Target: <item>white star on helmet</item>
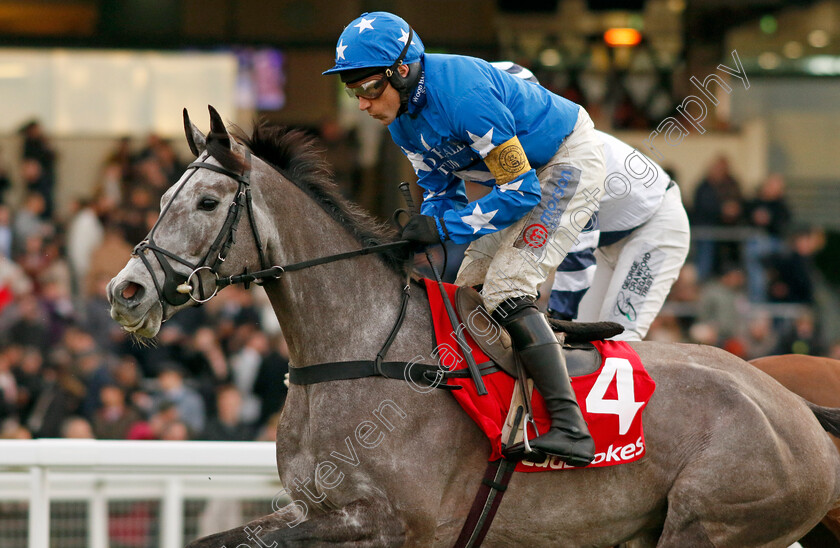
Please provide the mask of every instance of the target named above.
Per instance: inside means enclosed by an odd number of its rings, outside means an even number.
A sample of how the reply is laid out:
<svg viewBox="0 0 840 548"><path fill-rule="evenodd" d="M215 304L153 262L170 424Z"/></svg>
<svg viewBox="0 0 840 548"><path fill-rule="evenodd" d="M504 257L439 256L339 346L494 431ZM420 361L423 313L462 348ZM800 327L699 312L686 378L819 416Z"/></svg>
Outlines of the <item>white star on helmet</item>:
<svg viewBox="0 0 840 548"><path fill-rule="evenodd" d="M366 29L374 30L371 24L376 18L376 17L369 20L363 17L361 21L353 27L359 28L360 35Z"/></svg>

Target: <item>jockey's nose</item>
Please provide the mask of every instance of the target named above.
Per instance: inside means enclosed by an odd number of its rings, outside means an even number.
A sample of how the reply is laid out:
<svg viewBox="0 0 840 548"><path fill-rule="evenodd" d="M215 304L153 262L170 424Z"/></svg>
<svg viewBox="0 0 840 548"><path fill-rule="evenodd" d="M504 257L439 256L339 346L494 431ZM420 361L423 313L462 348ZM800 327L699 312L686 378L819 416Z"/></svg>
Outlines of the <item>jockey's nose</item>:
<svg viewBox="0 0 840 548"><path fill-rule="evenodd" d="M117 304L126 308L132 308L139 305L145 293L145 288L140 284L130 281L124 281L112 289L109 293L113 304Z"/></svg>
<svg viewBox="0 0 840 548"><path fill-rule="evenodd" d="M370 100L363 97L359 97L359 106L360 110L364 111L368 109L371 105L372 104Z"/></svg>

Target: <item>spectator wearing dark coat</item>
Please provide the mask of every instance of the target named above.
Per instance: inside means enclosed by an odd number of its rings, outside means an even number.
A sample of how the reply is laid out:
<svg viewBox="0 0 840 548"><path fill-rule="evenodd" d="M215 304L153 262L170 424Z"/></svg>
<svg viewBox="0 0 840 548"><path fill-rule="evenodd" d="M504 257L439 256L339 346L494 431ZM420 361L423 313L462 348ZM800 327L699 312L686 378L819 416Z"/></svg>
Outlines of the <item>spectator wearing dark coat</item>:
<svg viewBox="0 0 840 548"><path fill-rule="evenodd" d="M101 407L96 411L93 422L93 430L97 439L127 439L132 426L141 420L141 416L137 410L127 404L125 392L116 383L108 383L100 388L100 395Z"/></svg>
<svg viewBox="0 0 840 548"><path fill-rule="evenodd" d="M745 253L745 262L748 294L752 302L761 302L767 300L767 279L764 262L768 256L780 253L783 248L783 239L791 219L791 213L785 197L785 186L783 176L774 173L766 179L759 189L755 198L747 203L747 213L749 224L758 229L758 233L753 236L746 242Z"/></svg>
<svg viewBox="0 0 840 548"><path fill-rule="evenodd" d="M819 235L813 230L806 228L799 228L793 232L789 239L789 249L771 256L767 260L768 286L769 300L772 302L810 304L814 304L814 289L815 267L813 263L813 256L819 246Z"/></svg>
<svg viewBox="0 0 840 548"><path fill-rule="evenodd" d="M252 425L242 421L241 413L242 409L242 396L234 385L224 385L218 389L216 405L217 415L209 420L201 436L203 440L226 441L252 441L256 433Z"/></svg>
<svg viewBox="0 0 840 548"><path fill-rule="evenodd" d="M289 363L288 346L281 333L273 338L270 351L263 359L254 384L254 393L261 400L259 423L263 424L267 422L271 416L279 412L284 404L287 395L288 389L283 381L289 370Z"/></svg>
<svg viewBox="0 0 840 548"><path fill-rule="evenodd" d="M45 200L45 209L43 213L43 218L47 219L51 218L54 212L54 195L56 163L57 156L47 138L39 121L31 120L24 125L19 132L23 138L22 161L22 173L27 189L41 194Z"/></svg>
<svg viewBox="0 0 840 548"><path fill-rule="evenodd" d="M731 173L727 159L722 156L714 161L707 174L695 191L691 220L693 227L703 227L716 228L737 226L744 223L745 205L739 183ZM718 273L718 266L724 262L739 260L738 245L731 242L720 242L713 239L698 238L694 243L695 249L695 263L700 281Z"/></svg>

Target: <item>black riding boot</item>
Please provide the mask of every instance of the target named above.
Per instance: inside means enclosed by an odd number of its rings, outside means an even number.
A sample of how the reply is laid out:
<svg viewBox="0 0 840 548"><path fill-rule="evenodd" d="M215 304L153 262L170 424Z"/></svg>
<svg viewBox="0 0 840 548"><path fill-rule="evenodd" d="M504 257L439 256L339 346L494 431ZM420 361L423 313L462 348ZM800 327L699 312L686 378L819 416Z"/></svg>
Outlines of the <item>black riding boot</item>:
<svg viewBox="0 0 840 548"><path fill-rule="evenodd" d="M494 312L494 317L505 326L511 337L513 345L526 371L533 380L537 389L544 399L551 419L551 429L529 442L530 447L539 453L531 455L524 455L524 443L511 446L506 453L511 456L522 455L527 459L541 462L547 454L556 456L571 466L587 466L594 458L595 446L573 392L560 345L557 340L545 317L529 300L519 299L515 305L507 307L510 313L502 319Z"/></svg>

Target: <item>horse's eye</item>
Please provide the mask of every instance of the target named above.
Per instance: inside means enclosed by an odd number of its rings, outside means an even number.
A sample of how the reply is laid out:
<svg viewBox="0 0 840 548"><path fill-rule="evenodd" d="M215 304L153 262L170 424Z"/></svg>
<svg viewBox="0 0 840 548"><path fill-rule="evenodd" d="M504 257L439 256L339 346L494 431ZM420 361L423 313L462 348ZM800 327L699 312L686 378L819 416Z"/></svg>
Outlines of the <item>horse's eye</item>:
<svg viewBox="0 0 840 548"><path fill-rule="evenodd" d="M219 203L217 200L210 198L202 198L198 205L199 209L206 211L212 211L216 208Z"/></svg>

